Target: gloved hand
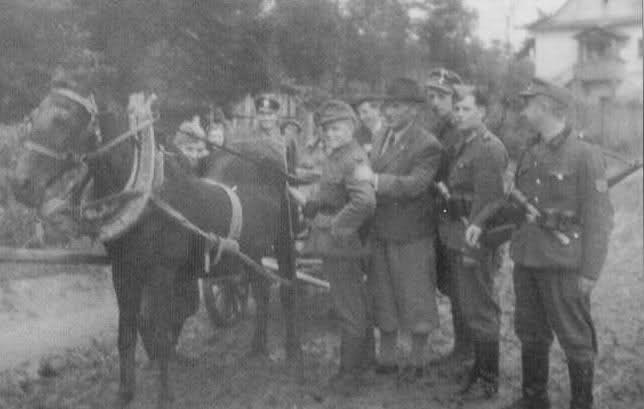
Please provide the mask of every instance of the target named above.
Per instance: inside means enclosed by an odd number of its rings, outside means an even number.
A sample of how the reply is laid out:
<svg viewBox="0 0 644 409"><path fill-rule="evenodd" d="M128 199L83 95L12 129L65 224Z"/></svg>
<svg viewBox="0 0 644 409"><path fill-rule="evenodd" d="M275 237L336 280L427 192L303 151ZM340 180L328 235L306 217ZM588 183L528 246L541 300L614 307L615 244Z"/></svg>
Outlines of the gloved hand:
<svg viewBox="0 0 644 409"><path fill-rule="evenodd" d="M316 200L311 200L306 202L302 208L302 215L306 218L310 219L315 217L318 212L320 208L320 202Z"/></svg>

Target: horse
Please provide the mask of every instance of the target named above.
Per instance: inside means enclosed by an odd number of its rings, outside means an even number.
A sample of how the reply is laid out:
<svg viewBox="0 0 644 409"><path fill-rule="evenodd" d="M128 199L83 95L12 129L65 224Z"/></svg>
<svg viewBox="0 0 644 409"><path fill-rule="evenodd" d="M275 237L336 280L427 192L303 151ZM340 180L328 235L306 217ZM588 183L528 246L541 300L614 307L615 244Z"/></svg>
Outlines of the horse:
<svg viewBox="0 0 644 409"><path fill-rule="evenodd" d="M104 242L112 268L112 278L118 305L118 345L120 380L116 401L119 407L126 407L134 398L136 389L135 358L137 332L141 334L145 348L151 360L158 363L158 407L165 408L174 400L169 378L169 361L186 318L196 312L199 298L196 279L203 266L207 239L184 226L160 207L148 202L141 216L123 233ZM102 150L129 129L127 123L106 90L100 88L86 75L63 75L54 79L52 89L31 115L31 130L26 139L32 147L21 152L10 180L11 189L16 199L26 205L42 211L50 199L60 197L61 180L69 181L79 168L85 167L86 174L74 183L85 187L92 178L94 197L103 198L119 193L128 182L134 160L133 154L137 141L131 138ZM283 179L273 177L271 188L253 189L252 184L239 184L238 192L244 213L245 222L239 242L240 249L258 262L274 244L283 277L294 278L293 242L289 234L284 234L283 217L289 213ZM163 183L156 194L192 223L205 231L225 237L233 211L230 197L226 191L196 177L186 170L174 152L164 154ZM256 279L253 286L257 300L257 321L252 346L253 352L266 353L268 288L266 280ZM298 358L299 342L295 329L295 288L282 291L282 301L287 311L287 355ZM244 167L249 173L263 173L250 163ZM97 113L87 106L87 101L93 100L95 94ZM224 172L225 167L220 166L214 174Z"/></svg>

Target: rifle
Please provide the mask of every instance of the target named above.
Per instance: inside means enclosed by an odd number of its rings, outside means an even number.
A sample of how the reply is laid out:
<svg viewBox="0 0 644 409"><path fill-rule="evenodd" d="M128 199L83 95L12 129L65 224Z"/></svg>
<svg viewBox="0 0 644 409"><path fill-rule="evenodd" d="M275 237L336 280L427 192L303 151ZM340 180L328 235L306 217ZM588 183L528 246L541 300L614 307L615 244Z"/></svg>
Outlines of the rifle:
<svg viewBox="0 0 644 409"><path fill-rule="evenodd" d="M498 208L507 214L507 218L497 214L497 219L488 221L488 226L494 226L485 229L481 238L482 242L491 247L495 247L509 240L513 232L525 218L525 212L517 212L516 206L521 204L516 202L506 203L506 205ZM609 189L613 187L643 167L642 160L637 160L629 163L628 167L607 178L607 185ZM517 198L518 192L527 205L533 207L521 193L519 190L513 189L514 194L510 193L510 198Z"/></svg>

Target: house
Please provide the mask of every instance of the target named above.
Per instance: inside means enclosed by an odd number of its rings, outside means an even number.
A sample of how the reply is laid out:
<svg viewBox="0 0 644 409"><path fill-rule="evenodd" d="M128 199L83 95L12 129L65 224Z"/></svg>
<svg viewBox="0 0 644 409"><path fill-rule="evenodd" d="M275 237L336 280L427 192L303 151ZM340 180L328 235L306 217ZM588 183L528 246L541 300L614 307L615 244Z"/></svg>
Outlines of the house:
<svg viewBox="0 0 644 409"><path fill-rule="evenodd" d="M532 53L534 59L536 75L572 89L578 97L586 101L598 101L604 99L642 100L643 86L642 0L568 0L554 14L542 17L526 27L534 41Z"/></svg>

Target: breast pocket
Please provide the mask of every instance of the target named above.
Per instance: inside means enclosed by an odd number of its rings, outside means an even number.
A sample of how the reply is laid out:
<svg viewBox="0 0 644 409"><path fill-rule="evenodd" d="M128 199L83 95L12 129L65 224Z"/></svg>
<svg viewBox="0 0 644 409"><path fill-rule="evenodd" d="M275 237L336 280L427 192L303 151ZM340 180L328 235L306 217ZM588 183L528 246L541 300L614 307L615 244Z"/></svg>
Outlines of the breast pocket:
<svg viewBox="0 0 644 409"><path fill-rule="evenodd" d="M570 196L576 194L576 175L573 171L565 169L558 170L552 170L548 172L549 191L553 198L558 199L562 199Z"/></svg>
<svg viewBox="0 0 644 409"><path fill-rule="evenodd" d="M449 182L450 186L454 187L459 186L466 184L470 184L473 176L472 173L473 164L472 161L457 161L457 162L452 169Z"/></svg>

